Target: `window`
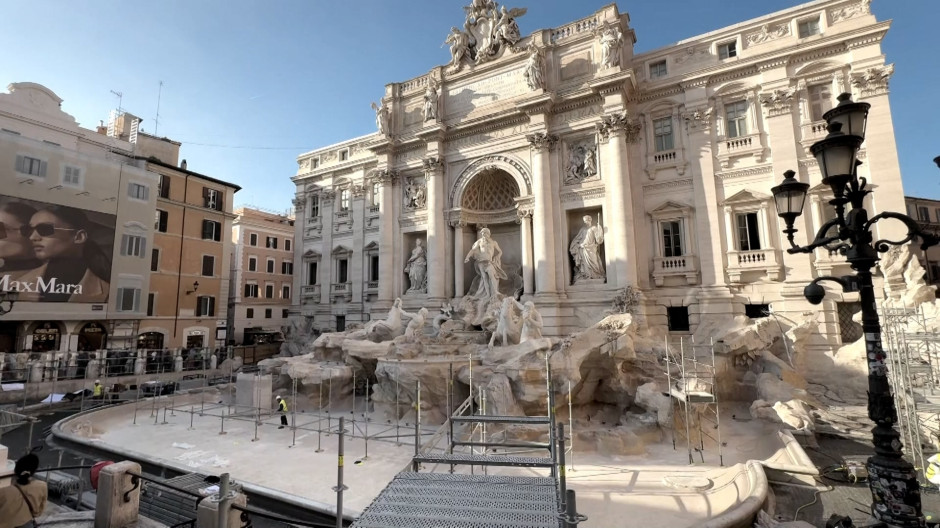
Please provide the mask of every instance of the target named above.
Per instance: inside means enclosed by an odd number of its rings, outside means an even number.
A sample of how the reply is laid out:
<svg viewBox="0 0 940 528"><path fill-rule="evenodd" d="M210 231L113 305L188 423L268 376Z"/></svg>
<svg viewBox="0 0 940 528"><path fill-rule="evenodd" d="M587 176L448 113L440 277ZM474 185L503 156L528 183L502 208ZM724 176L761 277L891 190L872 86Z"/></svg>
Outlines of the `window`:
<svg viewBox="0 0 940 528"><path fill-rule="evenodd" d="M81 168L68 165L65 165L63 169L62 181L63 185L79 188L82 186L82 170Z"/></svg>
<svg viewBox="0 0 940 528"><path fill-rule="evenodd" d="M266 263L266 272L272 275L275 271L275 263L274 259L268 259Z"/></svg>
<svg viewBox="0 0 940 528"><path fill-rule="evenodd" d="M347 150L343 150L339 152L339 160L342 161L347 161L349 158L349 151Z"/></svg>
<svg viewBox="0 0 940 528"><path fill-rule="evenodd" d="M718 45L718 51L719 59L723 60L729 58L736 57L736 42L734 41L724 43Z"/></svg>
<svg viewBox="0 0 940 528"><path fill-rule="evenodd" d="M346 327L346 319L345 315L335 315L336 327L336 331L339 332L345 331Z"/></svg>
<svg viewBox="0 0 940 528"><path fill-rule="evenodd" d="M209 188L203 188L204 206L207 208L222 211L224 202L224 195L222 191Z"/></svg>
<svg viewBox="0 0 940 528"><path fill-rule="evenodd" d="M308 270L307 285L317 285L318 267L318 262L308 262Z"/></svg>
<svg viewBox="0 0 940 528"><path fill-rule="evenodd" d="M154 229L159 232L166 233L168 230L168 213L169 212L157 209L155 213L155 224Z"/></svg>
<svg viewBox="0 0 940 528"><path fill-rule="evenodd" d="M282 285L282 299L287 299L288 301L291 297L290 292L290 286L286 285Z"/></svg>
<svg viewBox="0 0 940 528"><path fill-rule="evenodd" d="M769 304L745 304L745 315L751 319L764 318L769 316L770 310Z"/></svg>
<svg viewBox="0 0 940 528"><path fill-rule="evenodd" d="M743 100L726 105L727 135L730 138L743 136L747 134L747 125L746 120L747 106L747 102Z"/></svg>
<svg viewBox="0 0 940 528"><path fill-rule="evenodd" d="M210 255L204 255L202 259L202 275L210 277L214 275L214 267L215 257Z"/></svg>
<svg viewBox="0 0 940 528"><path fill-rule="evenodd" d="M169 198L170 194L170 177L166 175L160 175L160 182L158 186L158 193L161 198Z"/></svg>
<svg viewBox="0 0 940 528"><path fill-rule="evenodd" d="M282 312L282 318L287 319L289 316L289 310L287 309L283 309Z"/></svg>
<svg viewBox="0 0 940 528"><path fill-rule="evenodd" d="M758 212L751 212L736 215L738 251L752 251L761 249L761 245L758 224Z"/></svg>
<svg viewBox="0 0 940 528"><path fill-rule="evenodd" d="M274 297L274 286L271 284L267 284L265 287L265 298L269 299L273 299Z"/></svg>
<svg viewBox="0 0 940 528"><path fill-rule="evenodd" d="M139 308L139 302L141 291L139 288L118 288L116 303L116 307L117 311L137 311Z"/></svg>
<svg viewBox="0 0 940 528"><path fill-rule="evenodd" d="M676 257L684 255L682 244L681 225L680 221L676 220L667 221L661 222L663 241L663 257Z"/></svg>
<svg viewBox="0 0 940 528"><path fill-rule="evenodd" d="M370 258L370 281L379 281L379 255L371 255Z"/></svg>
<svg viewBox="0 0 940 528"><path fill-rule="evenodd" d="M678 307L667 307L667 323L669 331L690 331L690 325L688 307L684 306Z"/></svg>
<svg viewBox="0 0 940 528"><path fill-rule="evenodd" d="M350 206L350 193L349 189L343 189L340 193L340 211L348 211Z"/></svg>
<svg viewBox="0 0 940 528"><path fill-rule="evenodd" d="M148 293L147 310L147 316L153 316L155 309L155 301L156 293Z"/></svg>
<svg viewBox="0 0 940 528"><path fill-rule="evenodd" d="M380 195L380 187L378 183L372 183L371 188L370 204L373 206L379 205Z"/></svg>
<svg viewBox="0 0 940 528"><path fill-rule="evenodd" d="M248 271L253 272L257 271L257 259L254 257L249 257L248 264Z"/></svg>
<svg viewBox="0 0 940 528"><path fill-rule="evenodd" d="M221 241L221 223L204 218L202 226L202 239L208 240Z"/></svg>
<svg viewBox="0 0 940 528"><path fill-rule="evenodd" d="M158 248L153 248L151 256L151 271L155 272L159 271L159 258L160 252Z"/></svg>
<svg viewBox="0 0 940 528"><path fill-rule="evenodd" d="M653 120L654 129L655 149L658 152L670 150L674 149L674 144L672 124L672 117L666 117L664 118Z"/></svg>
<svg viewBox="0 0 940 528"><path fill-rule="evenodd" d="M40 160L40 159L27 156L17 155L16 158L16 171L23 174L44 178L46 176L47 162Z"/></svg>
<svg viewBox="0 0 940 528"><path fill-rule="evenodd" d="M816 18L808 19L798 22L798 30L799 38L805 38L810 36L819 34L820 30L819 17Z"/></svg>
<svg viewBox="0 0 940 528"><path fill-rule="evenodd" d="M311 206L310 211L310 218L318 218L320 215L320 199L319 195L310 195L310 202Z"/></svg>
<svg viewBox="0 0 940 528"><path fill-rule="evenodd" d="M812 121L819 121L823 119L823 114L833 107L832 103L831 86L828 84L813 85L808 87L808 93L811 117Z"/></svg>
<svg viewBox="0 0 940 528"><path fill-rule="evenodd" d="M924 206L918 206L917 210L918 212L918 220L924 222L930 222L930 217L928 208Z"/></svg>
<svg viewBox="0 0 940 528"><path fill-rule="evenodd" d="M146 240L143 236L129 235L122 235L121 250L121 255L128 256L144 257L146 248Z"/></svg>
<svg viewBox="0 0 940 528"><path fill-rule="evenodd" d="M271 308L266 308L265 311L265 318L268 319L272 318L272 313L273 313Z"/></svg>
<svg viewBox="0 0 940 528"><path fill-rule="evenodd" d="M317 156L317 158L312 158L311 161L311 166L313 169L317 169L319 166L320 160Z"/></svg>
<svg viewBox="0 0 940 528"><path fill-rule="evenodd" d="M281 273L287 275L292 275L293 273L293 264L292 262L284 261L283 263L282 261L282 266Z"/></svg>
<svg viewBox="0 0 940 528"><path fill-rule="evenodd" d="M245 298L259 298L259 289L257 284L245 284L244 293Z"/></svg>
<svg viewBox="0 0 940 528"><path fill-rule="evenodd" d="M251 233L249 236L249 245L253 246L257 246L258 242L258 235L255 233Z"/></svg>
<svg viewBox="0 0 940 528"><path fill-rule="evenodd" d="M338 283L346 283L348 280L348 259L340 259L338 262Z"/></svg>
<svg viewBox="0 0 940 528"><path fill-rule="evenodd" d="M277 249L277 243L278 239L275 237L266 237L266 248Z"/></svg>
<svg viewBox="0 0 940 528"><path fill-rule="evenodd" d="M145 185L140 184L132 182L128 184L128 197L139 200L146 201L149 199L149 187Z"/></svg>
<svg viewBox="0 0 940 528"><path fill-rule="evenodd" d="M285 251L291 251L291 240L289 239L285 239L284 242L284 247Z"/></svg>
<svg viewBox="0 0 940 528"><path fill-rule="evenodd" d="M667 75L667 65L665 60L664 60L649 64L650 78L659 78L663 77Z"/></svg>
<svg viewBox="0 0 940 528"><path fill-rule="evenodd" d="M210 296L197 296L196 311L196 317L206 316L210 317L215 315L215 298Z"/></svg>
<svg viewBox="0 0 940 528"><path fill-rule="evenodd" d="M246 318L251 319L254 317L254 309L252 308L247 308L246 311Z"/></svg>

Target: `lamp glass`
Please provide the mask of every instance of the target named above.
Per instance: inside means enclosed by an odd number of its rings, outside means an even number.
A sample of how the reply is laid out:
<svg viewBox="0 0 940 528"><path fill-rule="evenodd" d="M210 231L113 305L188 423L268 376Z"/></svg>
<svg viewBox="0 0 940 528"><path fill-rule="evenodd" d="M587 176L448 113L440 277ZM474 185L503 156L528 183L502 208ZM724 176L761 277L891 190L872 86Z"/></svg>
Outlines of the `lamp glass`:
<svg viewBox="0 0 940 528"><path fill-rule="evenodd" d="M843 93L838 97L839 103L836 107L827 112L823 117L829 124L838 123L841 125L841 131L848 135L855 135L864 139L867 126L867 119L870 107L869 103L852 101L849 93Z"/></svg>
<svg viewBox="0 0 940 528"><path fill-rule="evenodd" d="M804 207L809 185L805 183L800 182L795 179L795 173L791 171L787 171L783 182L779 185L772 188L772 190L778 215L783 218L795 218L801 215Z"/></svg>

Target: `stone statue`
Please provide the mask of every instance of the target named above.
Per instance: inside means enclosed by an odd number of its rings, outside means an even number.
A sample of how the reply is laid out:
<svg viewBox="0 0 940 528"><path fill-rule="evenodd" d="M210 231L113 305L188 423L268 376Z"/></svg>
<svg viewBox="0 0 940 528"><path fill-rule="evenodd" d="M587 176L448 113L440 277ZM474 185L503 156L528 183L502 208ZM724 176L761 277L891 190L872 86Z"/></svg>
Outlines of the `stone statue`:
<svg viewBox="0 0 940 528"><path fill-rule="evenodd" d="M570 184L577 183L597 175L596 153L595 149L590 146L579 144L569 148L569 155L567 167L565 173L565 182Z"/></svg>
<svg viewBox="0 0 940 528"><path fill-rule="evenodd" d="M488 346L492 348L499 337L502 346L507 346L513 344L517 344L520 330L520 322L517 317L516 313L516 309L521 307L515 299L511 297L504 297L499 309L494 311L493 314L496 321L496 327L491 336Z"/></svg>
<svg viewBox="0 0 940 528"><path fill-rule="evenodd" d="M603 263L601 259L599 250L604 241L603 227L600 223L600 215L598 215L598 225L592 225L592 218L586 214L583 218L584 225L569 246L569 251L574 260L574 282L581 280L605 279L606 275Z"/></svg>
<svg viewBox="0 0 940 528"><path fill-rule="evenodd" d="M403 323L403 316L407 314L401 307L401 298L396 298L385 320L381 320L373 321L367 324L364 330L365 337L375 342L380 342L390 340L401 334ZM350 338L354 337L350 334Z"/></svg>
<svg viewBox="0 0 940 528"><path fill-rule="evenodd" d="M372 108L376 113L376 125L380 133L386 136L389 135L389 109L383 100L380 107L374 102L371 104Z"/></svg>
<svg viewBox="0 0 940 528"><path fill-rule="evenodd" d="M517 8L507 9L505 6L498 8L496 3L490 0L475 1L469 6L465 7L466 15L462 40L458 35L459 31L455 27L445 43L452 43L452 57L456 60L460 48L458 43L467 42L463 52L459 57L467 56L475 64L480 64L496 58L505 49L517 51L514 47L521 38L520 30L515 19L528 11L524 8ZM459 70L460 64L455 62L454 71Z"/></svg>
<svg viewBox="0 0 940 528"><path fill-rule="evenodd" d="M410 257L405 266L404 271L409 277L410 286L406 293L426 293L427 287L427 267L426 252L420 239L415 240L415 247L412 252Z"/></svg>
<svg viewBox="0 0 940 528"><path fill-rule="evenodd" d="M528 300L524 305L520 305L517 300L516 303L522 311L522 328L519 342L523 343L530 340L540 339L542 336L543 321L541 316L535 307L534 302Z"/></svg>
<svg viewBox="0 0 940 528"><path fill-rule="evenodd" d="M409 179L407 184L404 189L404 206L408 209L423 209L426 205L426 194L424 186L416 183L414 179Z"/></svg>
<svg viewBox="0 0 940 528"><path fill-rule="evenodd" d="M425 121L438 120L438 115L439 97L437 88L432 81L429 84L426 90L424 97L423 115Z"/></svg>
<svg viewBox="0 0 940 528"><path fill-rule="evenodd" d="M475 267L479 281L476 291L467 294L477 298L492 299L498 295L499 280L508 278L501 266L501 260L502 252L497 242L490 237L490 229L482 228L480 232L480 238L475 242L465 258L465 262L469 262L472 257L475 261Z"/></svg>
<svg viewBox="0 0 940 528"><path fill-rule="evenodd" d="M423 329L428 315L428 310L423 307L415 314L411 314L412 317L405 330L404 335L408 341L414 342L423 333Z"/></svg>
<svg viewBox="0 0 940 528"><path fill-rule="evenodd" d="M609 68L619 66L621 61L621 57L623 40L623 35L619 27L609 27L602 31L600 38L601 50L601 63L604 68Z"/></svg>
<svg viewBox="0 0 940 528"><path fill-rule="evenodd" d="M496 44L503 43L509 46L513 46L520 40L521 36L519 28L515 18L524 15L528 9L524 8L514 8L507 10L505 6L501 6L499 19L497 20L494 31Z"/></svg>
<svg viewBox="0 0 940 528"><path fill-rule="evenodd" d="M585 152L583 166L583 172L586 178L595 175L597 172L596 157L595 150L588 148Z"/></svg>
<svg viewBox="0 0 940 528"><path fill-rule="evenodd" d="M541 50L535 44L530 42L528 49L529 54L524 73L527 84L531 91L545 88L543 76L544 66L544 58Z"/></svg>
<svg viewBox="0 0 940 528"><path fill-rule="evenodd" d="M450 44L450 50L452 59L450 64L453 72L461 69L463 59L469 55L469 37L466 33L462 32L456 27L452 27L451 32L445 40L444 44Z"/></svg>
<svg viewBox="0 0 940 528"><path fill-rule="evenodd" d="M454 315L454 307L449 303L444 302L440 310L440 314L436 315L432 322L432 325L435 332L434 336L440 336L442 331L441 326L444 322L452 319Z"/></svg>

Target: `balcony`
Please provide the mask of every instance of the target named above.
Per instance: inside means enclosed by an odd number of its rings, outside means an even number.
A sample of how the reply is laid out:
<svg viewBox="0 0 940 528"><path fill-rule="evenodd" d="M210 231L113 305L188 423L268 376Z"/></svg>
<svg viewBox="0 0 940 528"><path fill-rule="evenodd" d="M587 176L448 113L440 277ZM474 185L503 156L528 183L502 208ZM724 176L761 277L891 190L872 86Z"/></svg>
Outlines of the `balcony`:
<svg viewBox="0 0 940 528"><path fill-rule="evenodd" d="M370 217L374 217L379 215L380 211L380 207L377 203L376 205L370 205L368 208L368 214Z"/></svg>
<svg viewBox="0 0 940 528"><path fill-rule="evenodd" d="M321 293L321 289L320 285L303 285L302 288L302 297L304 301L308 301L316 304L320 302Z"/></svg>
<svg viewBox="0 0 940 528"><path fill-rule="evenodd" d="M826 121L821 120L801 125L801 142L808 154L809 150L809 147L814 143L824 138L828 134Z"/></svg>
<svg viewBox="0 0 940 528"><path fill-rule="evenodd" d="M694 285L699 282L698 265L697 257L693 255L685 255L673 257L654 257L653 262L653 270L652 275L656 286L663 286L666 277L680 276L685 278L688 285Z"/></svg>
<svg viewBox="0 0 940 528"><path fill-rule="evenodd" d="M743 157L754 156L757 162L762 162L764 158L764 154L765 150L763 146L760 133L755 133L747 135L731 138L724 138L718 141L718 152L717 156L722 168L730 168L733 159Z"/></svg>
<svg viewBox="0 0 940 528"><path fill-rule="evenodd" d="M776 281L780 279L780 261L777 249L759 249L761 250L743 251L728 251L728 267L729 281L733 283L739 283L743 273L752 271L765 272L770 280Z"/></svg>
<svg viewBox="0 0 940 528"><path fill-rule="evenodd" d="M367 281L365 284L365 291L368 292L377 292L379 285L379 281L377 280L373 280L375 281Z"/></svg>
<svg viewBox="0 0 940 528"><path fill-rule="evenodd" d="M347 302L351 302L352 298L352 288L350 283L333 283L331 286L331 297L334 303L338 299L343 299Z"/></svg>

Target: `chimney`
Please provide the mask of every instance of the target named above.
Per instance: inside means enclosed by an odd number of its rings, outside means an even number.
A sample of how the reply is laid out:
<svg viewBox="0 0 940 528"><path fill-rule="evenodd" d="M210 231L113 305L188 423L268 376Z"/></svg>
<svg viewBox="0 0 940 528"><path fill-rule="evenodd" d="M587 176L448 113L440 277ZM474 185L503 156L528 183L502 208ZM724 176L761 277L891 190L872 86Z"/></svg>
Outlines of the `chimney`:
<svg viewBox="0 0 940 528"><path fill-rule="evenodd" d="M101 135L107 135L108 129L103 120L99 120L99 124L97 127L96 132Z"/></svg>
<svg viewBox="0 0 940 528"><path fill-rule="evenodd" d="M183 159L180 163L180 168L183 170L187 170L187 163L186 159Z"/></svg>

